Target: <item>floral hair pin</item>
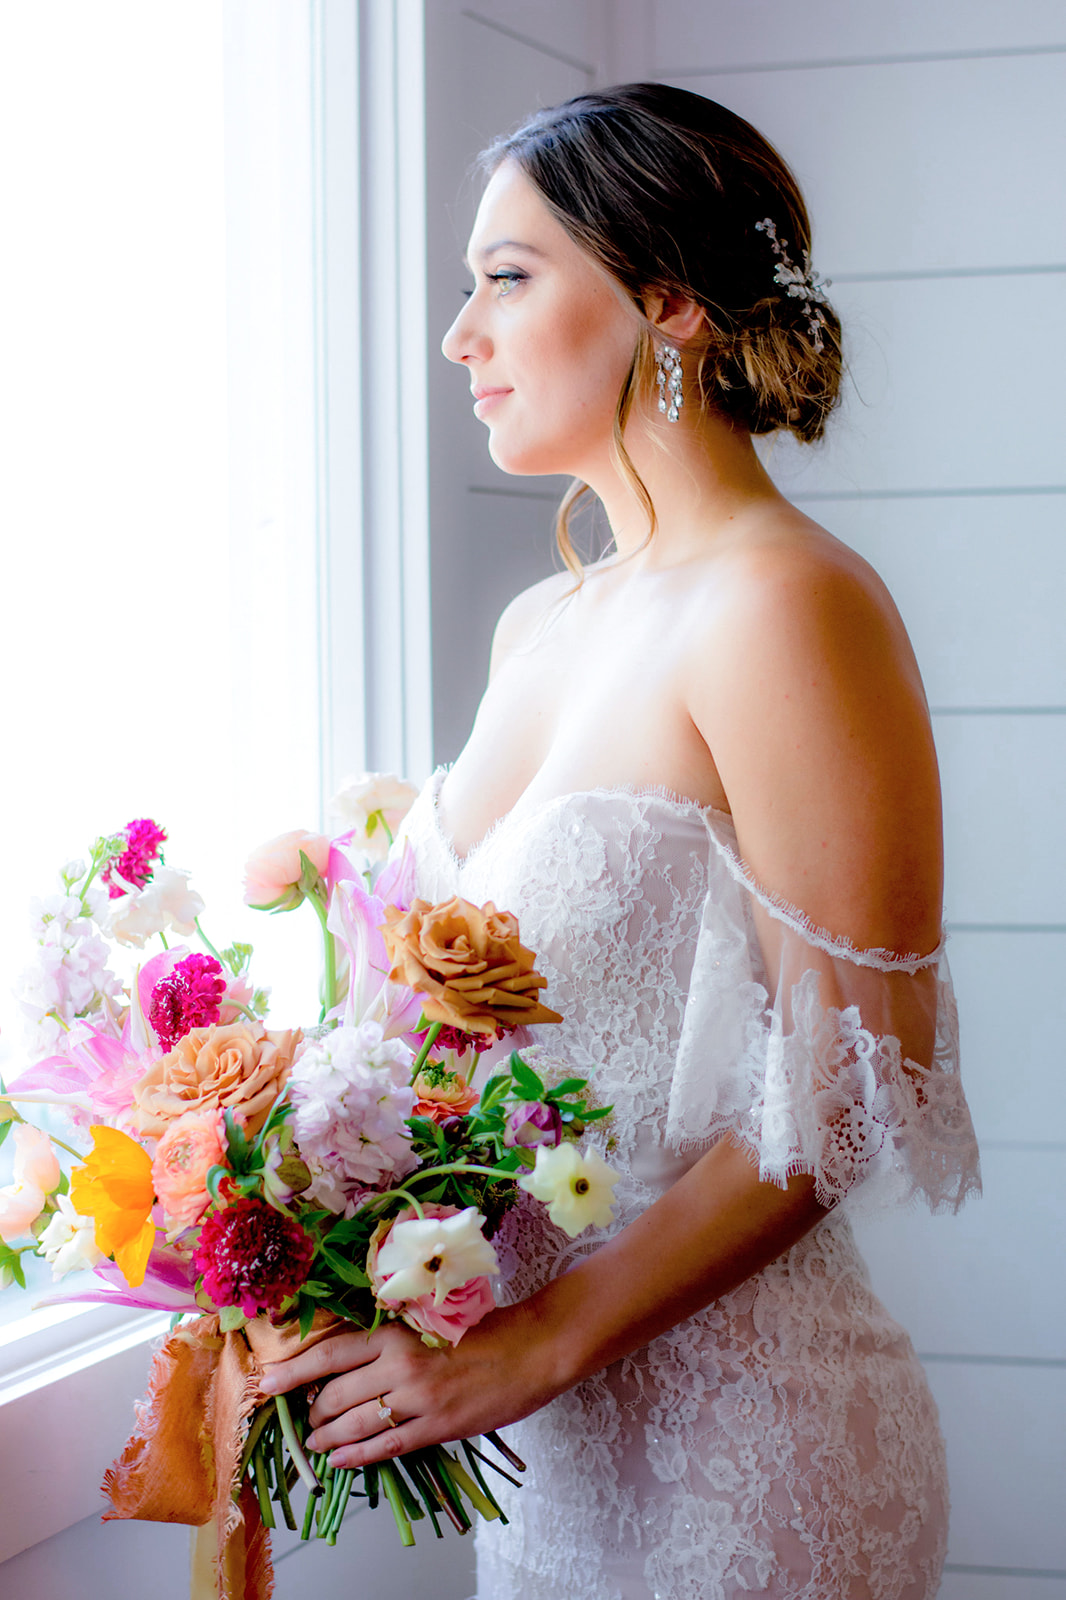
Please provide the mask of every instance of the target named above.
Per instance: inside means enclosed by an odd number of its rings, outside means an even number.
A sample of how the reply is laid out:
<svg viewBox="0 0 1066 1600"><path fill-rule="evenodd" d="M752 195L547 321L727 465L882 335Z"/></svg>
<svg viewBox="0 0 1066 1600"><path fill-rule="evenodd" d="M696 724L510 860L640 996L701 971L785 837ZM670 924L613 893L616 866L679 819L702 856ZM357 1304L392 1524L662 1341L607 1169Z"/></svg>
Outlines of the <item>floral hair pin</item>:
<svg viewBox="0 0 1066 1600"><path fill-rule="evenodd" d="M832 281L822 278L811 269L809 259L805 255L802 267L795 266L787 252L787 240L779 240L774 222L769 217L755 223L755 230L766 234L777 260L774 276L775 282L786 290L789 297L798 298L804 301L809 332L814 350L820 354L824 347L822 331L827 325L820 307L829 303L825 291Z"/></svg>

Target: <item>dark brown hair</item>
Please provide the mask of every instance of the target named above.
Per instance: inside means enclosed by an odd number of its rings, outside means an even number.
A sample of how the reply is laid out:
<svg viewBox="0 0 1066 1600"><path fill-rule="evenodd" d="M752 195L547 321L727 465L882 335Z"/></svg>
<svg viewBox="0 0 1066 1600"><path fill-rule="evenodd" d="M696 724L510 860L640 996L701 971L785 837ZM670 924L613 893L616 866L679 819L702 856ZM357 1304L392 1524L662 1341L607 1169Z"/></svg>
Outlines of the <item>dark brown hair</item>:
<svg viewBox="0 0 1066 1600"><path fill-rule="evenodd" d="M750 124L717 103L685 90L654 84L631 84L583 95L537 114L484 152L480 164L487 173L511 159L534 185L574 241L611 273L643 315L649 293L678 294L694 300L705 310L705 323L681 353L694 357L701 402L755 435L785 429L806 443L820 438L838 397L841 372L840 324L828 303L818 303L822 326L812 329L810 303L774 280L779 261L760 222L769 218L792 264L802 272L810 259L810 226L802 195L784 160ZM649 326L643 330L617 406L614 435L617 458L655 526L654 507L623 445L624 427L638 392L654 393L654 345ZM556 532L565 562L578 575L581 568L568 534L569 511L586 487L575 482L560 508Z"/></svg>

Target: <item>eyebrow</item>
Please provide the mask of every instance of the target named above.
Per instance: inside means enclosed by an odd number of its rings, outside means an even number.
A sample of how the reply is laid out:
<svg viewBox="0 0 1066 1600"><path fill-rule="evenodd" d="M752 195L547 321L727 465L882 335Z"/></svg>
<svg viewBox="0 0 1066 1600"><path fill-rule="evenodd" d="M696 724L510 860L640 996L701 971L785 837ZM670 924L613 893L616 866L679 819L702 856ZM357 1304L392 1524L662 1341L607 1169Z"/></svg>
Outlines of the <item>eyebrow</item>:
<svg viewBox="0 0 1066 1600"><path fill-rule="evenodd" d="M518 250L534 256L543 258L545 253L536 246L513 239L500 239L476 252L482 262L501 250ZM465 265L470 266L470 256L465 253L463 258Z"/></svg>

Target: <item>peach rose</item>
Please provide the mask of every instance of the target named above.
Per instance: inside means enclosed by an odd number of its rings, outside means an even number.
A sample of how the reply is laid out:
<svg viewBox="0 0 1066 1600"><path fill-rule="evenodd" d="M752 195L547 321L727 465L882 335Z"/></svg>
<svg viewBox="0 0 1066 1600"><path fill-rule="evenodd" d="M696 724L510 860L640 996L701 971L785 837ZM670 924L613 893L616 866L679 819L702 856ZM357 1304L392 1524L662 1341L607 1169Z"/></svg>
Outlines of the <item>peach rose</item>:
<svg viewBox="0 0 1066 1600"><path fill-rule="evenodd" d="M420 1072L412 1084L417 1097L411 1115L431 1119L439 1124L453 1117L464 1115L472 1109L479 1099L478 1091L472 1088L460 1074L431 1067Z"/></svg>
<svg viewBox="0 0 1066 1600"><path fill-rule="evenodd" d="M245 903L256 908L279 910L294 909L304 897L298 887L301 871L300 851L309 858L320 874L326 875L331 841L324 836L297 829L280 835L264 843L250 855L245 866Z"/></svg>
<svg viewBox="0 0 1066 1600"><path fill-rule="evenodd" d="M206 1186L207 1174L214 1165L226 1165L227 1151L224 1117L221 1111L187 1112L171 1123L159 1141L152 1167L153 1189L174 1232L180 1232L195 1225L207 1207L210 1198Z"/></svg>
<svg viewBox="0 0 1066 1600"><path fill-rule="evenodd" d="M497 911L492 901L479 908L457 896L436 906L417 898L407 913L389 905L382 931L392 966L389 977L421 993L425 1017L469 1032L494 1034L498 1026L509 1027L561 1021L561 1016L540 1003L536 993L547 981L534 970L535 955L520 944L518 922L511 913Z"/></svg>
<svg viewBox="0 0 1066 1600"><path fill-rule="evenodd" d="M173 1122L188 1112L239 1110L246 1130L252 1136L260 1130L271 1108L286 1086L296 1048L303 1038L299 1030L273 1031L245 1022L195 1028L185 1035L170 1053L154 1063L135 1087L133 1123L139 1133L159 1139Z"/></svg>

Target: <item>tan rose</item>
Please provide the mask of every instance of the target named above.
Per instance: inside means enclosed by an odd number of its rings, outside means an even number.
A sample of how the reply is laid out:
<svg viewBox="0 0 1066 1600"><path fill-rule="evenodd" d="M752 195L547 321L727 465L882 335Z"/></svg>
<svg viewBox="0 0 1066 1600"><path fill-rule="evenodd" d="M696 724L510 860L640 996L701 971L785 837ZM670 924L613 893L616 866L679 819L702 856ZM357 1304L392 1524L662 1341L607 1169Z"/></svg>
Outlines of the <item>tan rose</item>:
<svg viewBox="0 0 1066 1600"><path fill-rule="evenodd" d="M287 1081L296 1048L302 1038L300 1030L270 1031L246 1022L191 1029L169 1054L154 1063L135 1088L134 1125L140 1133L158 1139L175 1119L191 1111L232 1110L241 1114L246 1132L252 1135L258 1132Z"/></svg>
<svg viewBox="0 0 1066 1600"><path fill-rule="evenodd" d="M422 994L425 1017L470 1032L492 1034L501 1024L503 1028L562 1021L561 1016L540 1003L536 993L547 981L534 970L535 955L520 944L518 924L512 913L498 912L491 901L480 908L457 897L437 906L416 898L408 912L389 906L382 931L392 965L389 976Z"/></svg>

